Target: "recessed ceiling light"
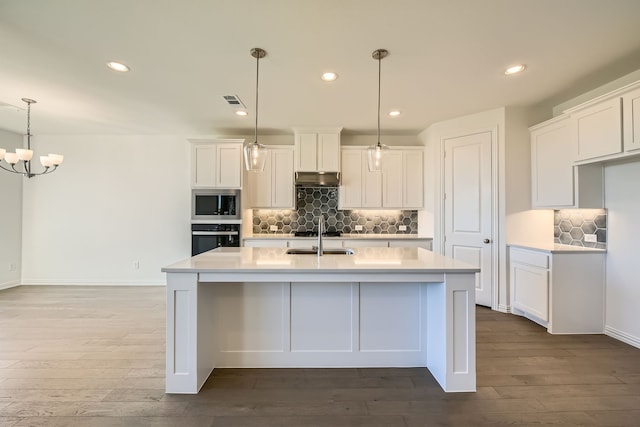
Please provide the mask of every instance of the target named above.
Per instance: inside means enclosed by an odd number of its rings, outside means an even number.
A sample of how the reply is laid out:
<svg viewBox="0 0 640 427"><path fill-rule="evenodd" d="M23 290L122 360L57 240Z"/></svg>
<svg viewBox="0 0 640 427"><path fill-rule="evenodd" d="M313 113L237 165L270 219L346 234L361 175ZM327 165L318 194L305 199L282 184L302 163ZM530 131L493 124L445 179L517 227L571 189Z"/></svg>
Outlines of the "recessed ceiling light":
<svg viewBox="0 0 640 427"><path fill-rule="evenodd" d="M389 112L388 115L392 117L396 117L402 114L401 113L399 110L393 110Z"/></svg>
<svg viewBox="0 0 640 427"><path fill-rule="evenodd" d="M122 63L114 61L108 61L106 64L109 68L115 71L122 72L127 72L131 69L128 66Z"/></svg>
<svg viewBox="0 0 640 427"><path fill-rule="evenodd" d="M522 64L519 64L508 67L503 74L507 75L511 75L518 74L522 72L526 69L526 65Z"/></svg>
<svg viewBox="0 0 640 427"><path fill-rule="evenodd" d="M338 77L336 73L332 72L326 72L322 74L321 78L325 81L335 81L337 78Z"/></svg>
<svg viewBox="0 0 640 427"><path fill-rule="evenodd" d="M247 111L241 110L237 110L235 113L236 115L241 116L246 116L248 115Z"/></svg>

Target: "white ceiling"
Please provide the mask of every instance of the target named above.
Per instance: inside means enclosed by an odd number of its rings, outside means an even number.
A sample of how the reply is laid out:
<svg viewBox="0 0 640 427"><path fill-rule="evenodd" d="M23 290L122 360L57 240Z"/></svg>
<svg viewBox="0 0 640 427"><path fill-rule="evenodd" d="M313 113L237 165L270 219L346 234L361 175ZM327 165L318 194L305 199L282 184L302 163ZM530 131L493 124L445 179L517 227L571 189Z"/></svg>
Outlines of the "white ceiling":
<svg viewBox="0 0 640 427"><path fill-rule="evenodd" d="M640 0L627 0L134 0L0 0L0 103L22 106L22 96L38 100L32 108L32 132L67 134L197 134L252 133L255 119L255 60L248 51L255 46L267 50L267 57L260 61L260 98L259 127L261 133L290 133L295 126L341 126L349 133L375 133L377 118L377 62L370 57L373 50L385 47L391 54L382 61L382 133L415 134L436 121L503 106L531 106L560 100L578 90L585 90L640 68ZM24 111L0 107L0 128L24 134L26 124ZM238 95L251 113L240 119L221 97L230 94ZM525 62L529 69L521 76L505 77L502 72L507 65ZM118 74L104 67L106 60L119 60L132 67L128 74ZM320 74L328 69L339 73L339 79L331 84L320 81ZM385 115L393 107L404 113L396 119Z"/></svg>

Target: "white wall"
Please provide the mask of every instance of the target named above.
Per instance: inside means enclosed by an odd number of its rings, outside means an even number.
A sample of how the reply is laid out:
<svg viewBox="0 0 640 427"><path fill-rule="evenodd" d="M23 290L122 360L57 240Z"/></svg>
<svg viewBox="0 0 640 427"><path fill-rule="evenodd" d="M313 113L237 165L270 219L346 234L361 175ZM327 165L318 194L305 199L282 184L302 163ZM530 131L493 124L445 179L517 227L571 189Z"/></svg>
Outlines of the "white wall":
<svg viewBox="0 0 640 427"><path fill-rule="evenodd" d="M24 182L23 247L23 284L165 284L165 278L160 268L190 256L189 189L189 144L183 136L40 136L33 138L35 152L40 153L59 153L65 155L65 160L60 169L50 175L35 178ZM134 268L134 261L139 261L139 269Z"/></svg>
<svg viewBox="0 0 640 427"><path fill-rule="evenodd" d="M2 230L0 240L0 289L19 285L21 273L21 244L22 196L23 176L0 170L0 226ZM22 147L23 139L22 135L0 130L0 147L12 152L17 147ZM3 161L3 167L7 163Z"/></svg>
<svg viewBox="0 0 640 427"><path fill-rule="evenodd" d="M609 165L605 166L605 204L608 213L606 271L606 308L605 333L636 346L640 347L640 284L640 266L638 254L638 244L640 240L640 200L638 196L638 184L640 180L640 161Z"/></svg>

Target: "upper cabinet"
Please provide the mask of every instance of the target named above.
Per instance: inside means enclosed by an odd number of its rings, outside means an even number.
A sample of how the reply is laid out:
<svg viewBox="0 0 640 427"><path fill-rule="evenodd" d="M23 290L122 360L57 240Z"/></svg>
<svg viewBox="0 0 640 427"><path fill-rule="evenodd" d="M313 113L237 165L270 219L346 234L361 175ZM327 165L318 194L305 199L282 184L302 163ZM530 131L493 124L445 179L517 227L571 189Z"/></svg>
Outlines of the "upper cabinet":
<svg viewBox="0 0 640 427"><path fill-rule="evenodd" d="M577 155L572 135L568 116L561 116L530 128L531 144L532 192L532 208L566 208L574 206L574 165Z"/></svg>
<svg viewBox="0 0 640 427"><path fill-rule="evenodd" d="M393 148L385 155L382 172L370 172L368 169L366 147L344 147L342 151L342 177L339 195L340 209L421 209L423 205L424 179L423 149L410 147L400 148Z"/></svg>
<svg viewBox="0 0 640 427"><path fill-rule="evenodd" d="M618 95L612 98L581 109L575 110L571 113L571 121L574 128L573 134L577 148L577 160L582 161L620 153L622 152L622 99Z"/></svg>
<svg viewBox="0 0 640 427"><path fill-rule="evenodd" d="M239 189L242 185L242 148L243 140L229 139L223 140L191 140L191 184L192 188L220 188Z"/></svg>
<svg viewBox="0 0 640 427"><path fill-rule="evenodd" d="M294 165L295 171L318 171L335 172L340 171L340 136L341 128L322 129L294 128L295 136L295 158Z"/></svg>
<svg viewBox="0 0 640 427"><path fill-rule="evenodd" d="M382 174L377 172L369 172L367 164L367 152L361 148L353 149L345 147L342 151L342 163L341 182L339 194L339 204L341 209L380 208L382 205Z"/></svg>
<svg viewBox="0 0 640 427"><path fill-rule="evenodd" d="M293 166L294 152L292 147L280 147L270 146L267 155L265 167L262 172L248 172L246 187L250 193L250 204L252 208L263 208L294 209L294 177Z"/></svg>
<svg viewBox="0 0 640 427"><path fill-rule="evenodd" d="M602 168L601 164L588 164L577 166L573 165L577 157L576 143L572 133L571 121L569 116L563 115L530 128L531 136L532 205L533 208L555 209L572 208L603 208L603 191Z"/></svg>
<svg viewBox="0 0 640 427"><path fill-rule="evenodd" d="M424 179L424 170L423 148L413 149L406 148L399 150L391 150L385 157L383 161L382 180L382 207L387 208L414 209L423 209Z"/></svg>
<svg viewBox="0 0 640 427"><path fill-rule="evenodd" d="M640 87L623 95L623 118L624 140L624 150L627 152L640 149Z"/></svg>

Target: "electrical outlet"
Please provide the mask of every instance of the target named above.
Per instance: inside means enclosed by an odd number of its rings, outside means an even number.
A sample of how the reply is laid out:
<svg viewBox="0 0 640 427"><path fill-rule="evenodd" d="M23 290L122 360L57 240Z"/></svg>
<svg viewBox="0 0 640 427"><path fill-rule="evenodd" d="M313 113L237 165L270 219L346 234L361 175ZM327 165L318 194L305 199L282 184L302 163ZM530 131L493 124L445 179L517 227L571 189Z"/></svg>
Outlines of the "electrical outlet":
<svg viewBox="0 0 640 427"><path fill-rule="evenodd" d="M276 225L270 225L270 231L275 232L279 231L278 230L278 226Z"/></svg>
<svg viewBox="0 0 640 427"><path fill-rule="evenodd" d="M363 226L361 225L355 225L355 231L361 231L363 230Z"/></svg>
<svg viewBox="0 0 640 427"><path fill-rule="evenodd" d="M597 241L597 235L595 234L585 234L584 237L584 241L587 242L596 243Z"/></svg>
<svg viewBox="0 0 640 427"><path fill-rule="evenodd" d="M9 271L17 271L17 264L15 263L10 263L9 267Z"/></svg>
<svg viewBox="0 0 640 427"><path fill-rule="evenodd" d="M140 262L136 260L136 261L133 262L133 268L135 269L139 269L140 267Z"/></svg>
<svg viewBox="0 0 640 427"><path fill-rule="evenodd" d="M400 230L398 231L405 231L407 230L407 226L405 225L399 225L398 229Z"/></svg>

